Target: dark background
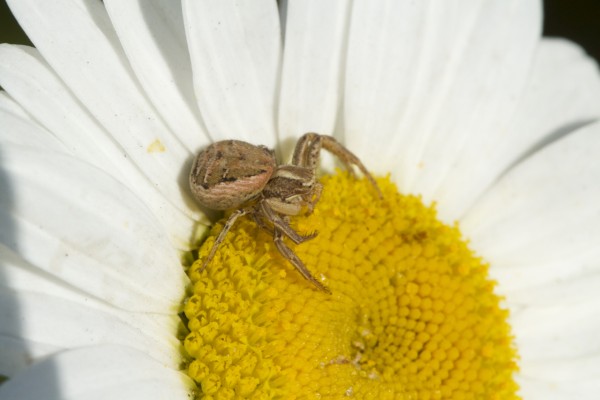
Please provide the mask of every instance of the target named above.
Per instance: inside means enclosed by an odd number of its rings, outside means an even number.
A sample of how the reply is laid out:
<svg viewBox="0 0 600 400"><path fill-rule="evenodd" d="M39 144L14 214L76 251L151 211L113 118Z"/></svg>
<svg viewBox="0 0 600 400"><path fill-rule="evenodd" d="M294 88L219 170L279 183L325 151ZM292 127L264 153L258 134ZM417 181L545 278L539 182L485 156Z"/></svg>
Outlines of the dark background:
<svg viewBox="0 0 600 400"><path fill-rule="evenodd" d="M582 45L596 60L600 60L600 0L544 0L544 12L545 16L544 31L544 36L565 37ZM12 17L4 0L0 0L0 42L19 43L30 44L26 37Z"/></svg>

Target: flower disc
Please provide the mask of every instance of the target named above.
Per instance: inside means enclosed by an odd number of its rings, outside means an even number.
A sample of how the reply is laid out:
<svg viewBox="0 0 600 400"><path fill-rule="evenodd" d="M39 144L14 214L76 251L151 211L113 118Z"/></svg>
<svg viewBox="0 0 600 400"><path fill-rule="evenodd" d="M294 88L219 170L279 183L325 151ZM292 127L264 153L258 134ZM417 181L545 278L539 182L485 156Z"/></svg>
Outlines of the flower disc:
<svg viewBox="0 0 600 400"><path fill-rule="evenodd" d="M316 398L399 399L516 399L517 386L512 375L517 369L506 311L500 308L500 298L494 294L494 282L487 277L488 266L470 251L458 228L445 225L437 220L434 208L424 206L418 197L401 195L387 178L377 180L384 196L381 200L367 180L357 180L343 172L323 178L324 191L313 215L296 217L291 224L301 234L318 231L317 237L300 245L288 244L317 278L332 290L332 295L321 292L303 278L277 250L269 233L257 227L250 217L240 219L221 245L215 257L204 271L199 270L222 225L216 227L199 252L199 258L188 271L194 289L184 306L190 332L184 342L189 374L199 385L202 398L312 399Z"/></svg>

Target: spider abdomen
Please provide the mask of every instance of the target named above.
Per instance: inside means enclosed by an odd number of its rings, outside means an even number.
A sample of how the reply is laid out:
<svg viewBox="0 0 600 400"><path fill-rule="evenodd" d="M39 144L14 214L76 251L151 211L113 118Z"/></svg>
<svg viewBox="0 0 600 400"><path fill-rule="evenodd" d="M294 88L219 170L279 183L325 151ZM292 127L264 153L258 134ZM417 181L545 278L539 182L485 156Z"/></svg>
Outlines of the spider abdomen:
<svg viewBox="0 0 600 400"><path fill-rule="evenodd" d="M232 140L227 140L214 143L198 154L194 161L190 176L190 186L195 199L202 205L210 209L221 210L237 208L261 193L276 168L276 162L272 151L263 146L256 146L242 141Z"/></svg>

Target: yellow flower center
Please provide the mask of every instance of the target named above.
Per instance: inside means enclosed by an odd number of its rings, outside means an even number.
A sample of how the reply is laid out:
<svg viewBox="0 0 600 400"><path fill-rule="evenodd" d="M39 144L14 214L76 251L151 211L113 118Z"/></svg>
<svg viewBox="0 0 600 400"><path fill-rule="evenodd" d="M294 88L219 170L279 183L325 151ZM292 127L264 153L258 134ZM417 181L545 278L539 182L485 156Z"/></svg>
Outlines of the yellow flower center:
<svg viewBox="0 0 600 400"><path fill-rule="evenodd" d="M506 310L499 308L500 298L493 293L495 283L487 277L488 266L469 250L457 227L447 226L437 220L434 208L424 206L418 197L400 195L389 179L377 179L384 197L380 200L373 188L366 180L357 180L344 173L323 178L324 191L313 215L296 217L291 224L300 233L319 231L316 238L296 246L290 246L316 277L332 290L332 296L320 291L302 277L277 250L269 233L257 227L251 218L240 218L205 271L199 272L202 262L197 260L189 269L194 291L183 305L190 331L184 342L189 375L198 383L201 398L304 399L516 399L517 387L512 374L517 370ZM206 257L222 225L217 225L199 252L199 259Z"/></svg>

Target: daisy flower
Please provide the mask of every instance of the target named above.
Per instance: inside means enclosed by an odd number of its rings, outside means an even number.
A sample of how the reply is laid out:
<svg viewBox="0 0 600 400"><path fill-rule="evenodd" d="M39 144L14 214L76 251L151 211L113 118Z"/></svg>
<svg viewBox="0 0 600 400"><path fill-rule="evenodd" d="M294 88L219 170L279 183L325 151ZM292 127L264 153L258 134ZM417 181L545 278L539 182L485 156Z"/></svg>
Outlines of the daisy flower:
<svg viewBox="0 0 600 400"><path fill-rule="evenodd" d="M600 205L600 124L600 81L597 68L572 42L541 38L541 4L535 0L436 2L386 1L232 1L9 0L9 5L36 48L1 44L0 50L0 199L0 399L233 398L594 399L600 389ZM194 154L216 140L237 139L274 148L281 160L287 159L298 136L311 131L335 136L375 173L384 196L380 200L366 181L340 171L323 177L324 192L313 214L292 219L298 232L319 231L318 237L293 248L311 271L333 291L331 295L315 290L274 250L272 237L244 218L235 226L206 270L199 268L222 225L193 201L187 181ZM334 172L333 159L323 156L322 171Z"/></svg>

